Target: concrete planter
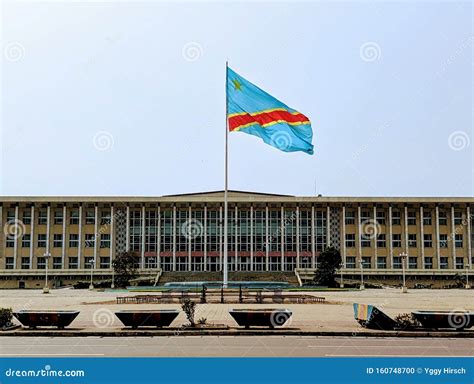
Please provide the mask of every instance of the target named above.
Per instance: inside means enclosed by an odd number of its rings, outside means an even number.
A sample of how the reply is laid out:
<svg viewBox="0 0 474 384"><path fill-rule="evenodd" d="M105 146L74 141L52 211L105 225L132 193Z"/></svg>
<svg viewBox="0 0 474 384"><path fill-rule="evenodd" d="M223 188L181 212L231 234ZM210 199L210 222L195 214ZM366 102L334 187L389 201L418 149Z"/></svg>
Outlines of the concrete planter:
<svg viewBox="0 0 474 384"><path fill-rule="evenodd" d="M289 320L292 315L291 311L287 309L276 309L269 308L265 309L233 309L229 311L229 313L239 325L248 328L252 326L266 327L273 328L277 326L282 326Z"/></svg>
<svg viewBox="0 0 474 384"><path fill-rule="evenodd" d="M180 310L123 310L115 312L115 314L124 325L128 327L132 327L134 329L144 326L152 327L156 327L160 328L169 326L178 315Z"/></svg>
<svg viewBox="0 0 474 384"><path fill-rule="evenodd" d="M13 314L23 326L31 328L42 327L57 327L61 329L70 325L75 318L79 315L80 311L69 311L43 310L39 311L35 310L22 310L14 313Z"/></svg>
<svg viewBox="0 0 474 384"><path fill-rule="evenodd" d="M462 311L415 311L417 312L412 312L413 316L421 323L424 328L436 329L449 328L460 330L470 328L474 325L474 312Z"/></svg>

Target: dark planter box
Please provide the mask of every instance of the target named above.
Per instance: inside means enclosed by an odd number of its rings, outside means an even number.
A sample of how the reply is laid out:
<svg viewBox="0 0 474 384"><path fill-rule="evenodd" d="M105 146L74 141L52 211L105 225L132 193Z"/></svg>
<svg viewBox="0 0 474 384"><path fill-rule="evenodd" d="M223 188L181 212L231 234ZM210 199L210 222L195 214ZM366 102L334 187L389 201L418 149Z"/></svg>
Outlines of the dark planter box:
<svg viewBox="0 0 474 384"><path fill-rule="evenodd" d="M283 326L288 320L292 316L292 312L287 309L270 309L233 309L229 311L230 315L234 318L238 325L247 328L251 326L256 326L273 328L277 326Z"/></svg>
<svg viewBox="0 0 474 384"><path fill-rule="evenodd" d="M169 326L178 315L180 311L176 310L125 310L121 311L115 312L115 314L125 326L133 327L134 329L142 326L159 327L159 328Z"/></svg>
<svg viewBox="0 0 474 384"><path fill-rule="evenodd" d="M421 323L424 328L432 328L436 329L441 328L448 328L462 330L460 329L471 328L474 324L474 312L462 311L415 311L417 312L412 312L413 316Z"/></svg>
<svg viewBox="0 0 474 384"><path fill-rule="evenodd" d="M38 311L34 310L22 310L14 313L13 314L23 326L33 328L46 326L57 327L61 329L71 324L74 319L79 315L80 311L67 311L45 310Z"/></svg>
<svg viewBox="0 0 474 384"><path fill-rule="evenodd" d="M358 323L362 326L366 328L372 329L387 330L393 330L397 325L395 321L379 309L373 305L365 304L353 303L354 317Z"/></svg>

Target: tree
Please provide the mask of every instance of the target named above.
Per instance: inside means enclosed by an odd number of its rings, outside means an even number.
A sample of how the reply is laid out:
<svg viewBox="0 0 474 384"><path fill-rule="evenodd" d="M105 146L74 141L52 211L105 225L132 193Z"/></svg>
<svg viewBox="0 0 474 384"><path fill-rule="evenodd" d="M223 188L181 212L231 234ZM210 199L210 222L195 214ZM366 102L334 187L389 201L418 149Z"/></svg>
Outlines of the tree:
<svg viewBox="0 0 474 384"><path fill-rule="evenodd" d="M340 267L341 262L341 258L340 251L334 247L330 247L321 252L319 259L319 265L315 275L314 281L316 284L331 287L337 287L335 278L336 274L336 270Z"/></svg>
<svg viewBox="0 0 474 384"><path fill-rule="evenodd" d="M130 280L137 276L137 271L135 266L137 255L132 252L124 252L117 255L113 262L113 266L115 275L115 283L117 287L125 287L129 285Z"/></svg>

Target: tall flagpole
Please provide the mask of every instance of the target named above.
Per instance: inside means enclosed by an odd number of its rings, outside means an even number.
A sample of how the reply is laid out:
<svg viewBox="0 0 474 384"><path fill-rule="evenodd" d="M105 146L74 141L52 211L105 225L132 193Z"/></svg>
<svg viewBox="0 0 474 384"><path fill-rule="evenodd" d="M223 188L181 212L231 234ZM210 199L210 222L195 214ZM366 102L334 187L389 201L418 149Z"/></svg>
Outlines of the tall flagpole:
<svg viewBox="0 0 474 384"><path fill-rule="evenodd" d="M228 281L228 111L227 88L228 66L228 61L226 61L226 76L225 83L226 87L225 91L226 97L226 113L225 136L225 170L224 203L224 241L223 245L224 249L223 258L223 287L227 289Z"/></svg>

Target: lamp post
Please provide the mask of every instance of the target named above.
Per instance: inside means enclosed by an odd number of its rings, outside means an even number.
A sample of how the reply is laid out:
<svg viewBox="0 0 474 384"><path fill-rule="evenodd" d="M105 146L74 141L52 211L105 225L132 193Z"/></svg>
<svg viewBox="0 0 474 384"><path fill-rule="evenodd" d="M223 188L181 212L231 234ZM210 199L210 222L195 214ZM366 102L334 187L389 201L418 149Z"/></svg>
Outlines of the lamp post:
<svg viewBox="0 0 474 384"><path fill-rule="evenodd" d="M114 281L115 277L115 272L114 268L113 263L112 261L112 276L111 289L114 289L115 287Z"/></svg>
<svg viewBox="0 0 474 384"><path fill-rule="evenodd" d="M467 266L465 267L466 271L466 282L465 289L470 289L469 280L469 266Z"/></svg>
<svg viewBox="0 0 474 384"><path fill-rule="evenodd" d="M340 288L344 288L343 277L343 272L342 267L343 269L343 263L341 263L339 267L340 267Z"/></svg>
<svg viewBox="0 0 474 384"><path fill-rule="evenodd" d="M91 270L90 281L89 290L93 290L94 289L93 280L93 270L95 262L95 259L93 259L89 262Z"/></svg>
<svg viewBox="0 0 474 384"><path fill-rule="evenodd" d="M49 293L48 278L48 267L49 259L51 256L52 255L48 252L45 252L43 256L45 259L45 284L43 288L43 294L47 294Z"/></svg>
<svg viewBox="0 0 474 384"><path fill-rule="evenodd" d="M402 293L407 293L407 289L405 275L405 266L406 260L408 256L405 252L403 252L399 255L402 259L402 272L403 278Z"/></svg>
<svg viewBox="0 0 474 384"><path fill-rule="evenodd" d="M364 282L363 267L363 263L362 259L360 260L359 261L360 268L361 274L361 279L360 290L364 290L365 288Z"/></svg>

